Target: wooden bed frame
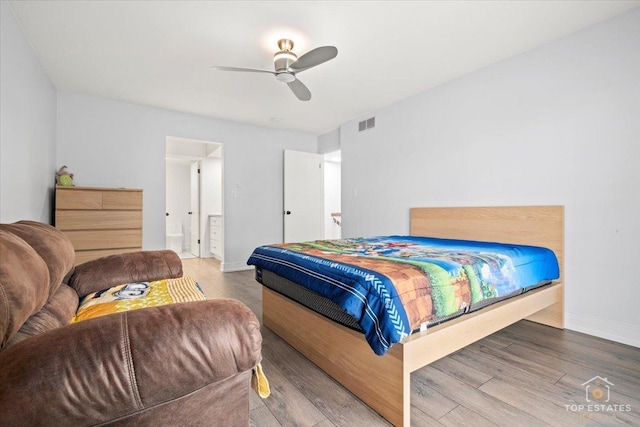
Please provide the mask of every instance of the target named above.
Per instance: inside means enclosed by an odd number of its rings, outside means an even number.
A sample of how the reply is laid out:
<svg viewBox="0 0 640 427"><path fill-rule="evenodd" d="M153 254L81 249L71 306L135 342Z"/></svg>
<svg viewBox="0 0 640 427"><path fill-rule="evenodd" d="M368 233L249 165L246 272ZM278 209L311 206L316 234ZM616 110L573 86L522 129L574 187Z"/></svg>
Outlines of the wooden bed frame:
<svg viewBox="0 0 640 427"><path fill-rule="evenodd" d="M522 319L527 319L558 328L564 328L563 309L563 277L549 285L542 287L433 327L426 331L410 335L402 342L394 345L385 356L376 356L361 334L330 320L263 286L263 324L282 338L395 426L410 427L410 373ZM554 251L559 261L562 275L563 264L564 206L513 207L411 208L411 235L513 243L547 247Z"/></svg>

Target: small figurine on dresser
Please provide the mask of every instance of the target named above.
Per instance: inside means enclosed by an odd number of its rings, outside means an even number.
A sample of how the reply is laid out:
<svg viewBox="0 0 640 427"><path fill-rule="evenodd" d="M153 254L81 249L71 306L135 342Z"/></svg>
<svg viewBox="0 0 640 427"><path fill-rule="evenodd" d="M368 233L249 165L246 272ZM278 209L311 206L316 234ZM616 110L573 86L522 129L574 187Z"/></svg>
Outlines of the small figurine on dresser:
<svg viewBox="0 0 640 427"><path fill-rule="evenodd" d="M62 186L74 186L73 182L73 178L74 174L67 171L67 166L65 165L60 168L56 173L56 184Z"/></svg>

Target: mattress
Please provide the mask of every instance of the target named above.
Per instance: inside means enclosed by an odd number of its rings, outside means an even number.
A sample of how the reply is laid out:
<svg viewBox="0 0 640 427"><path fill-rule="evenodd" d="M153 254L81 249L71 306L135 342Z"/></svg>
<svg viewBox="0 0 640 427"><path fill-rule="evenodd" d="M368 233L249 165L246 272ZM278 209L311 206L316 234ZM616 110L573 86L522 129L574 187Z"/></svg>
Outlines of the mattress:
<svg viewBox="0 0 640 427"><path fill-rule="evenodd" d="M430 326L547 283L559 277L558 261L551 250L539 247L494 243L406 236L382 236L367 238L328 240L263 246L256 248L248 261L248 265L255 265L258 277L266 270L334 303L351 318L364 332L366 340L376 354L383 355L395 343L400 341L414 330Z"/></svg>
<svg viewBox="0 0 640 427"><path fill-rule="evenodd" d="M310 290L267 270L256 268L256 280L264 286L301 304L319 314L358 332L364 333L363 329L357 323L354 318L350 315L336 303Z"/></svg>

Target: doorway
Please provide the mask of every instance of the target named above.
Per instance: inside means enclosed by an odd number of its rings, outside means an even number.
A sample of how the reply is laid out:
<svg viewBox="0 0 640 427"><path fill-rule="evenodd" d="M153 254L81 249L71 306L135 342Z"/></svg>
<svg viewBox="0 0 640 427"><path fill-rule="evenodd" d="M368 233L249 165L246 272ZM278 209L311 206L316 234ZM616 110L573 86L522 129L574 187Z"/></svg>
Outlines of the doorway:
<svg viewBox="0 0 640 427"><path fill-rule="evenodd" d="M341 228L342 221L341 212L341 154L339 150L322 155L322 154L284 150L284 234L283 239L284 243L293 242L326 239L338 239L342 237Z"/></svg>
<svg viewBox="0 0 640 427"><path fill-rule="evenodd" d="M166 248L173 250L182 258L216 258L223 261L223 228L221 223L223 208L223 147L220 143L167 136L166 141ZM214 222L219 225L212 237L210 225L213 217L217 218Z"/></svg>
<svg viewBox="0 0 640 427"><path fill-rule="evenodd" d="M342 235L341 229L342 225L341 206L341 150L324 153L324 212L323 216L324 220L324 239L340 239Z"/></svg>

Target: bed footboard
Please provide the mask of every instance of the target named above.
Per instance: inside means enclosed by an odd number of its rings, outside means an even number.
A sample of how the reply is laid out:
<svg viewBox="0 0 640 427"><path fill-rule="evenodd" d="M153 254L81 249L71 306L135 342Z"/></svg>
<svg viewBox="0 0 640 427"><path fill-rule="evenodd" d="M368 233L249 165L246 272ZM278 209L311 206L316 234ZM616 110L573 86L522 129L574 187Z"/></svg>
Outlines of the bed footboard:
<svg viewBox="0 0 640 427"><path fill-rule="evenodd" d="M404 372L402 345L395 345L385 356L377 356L361 334L334 322L263 286L263 324L279 336L381 415L395 425L409 425L403 422L403 414L410 412L404 410L404 396L409 396L410 391L409 374Z"/></svg>
<svg viewBox="0 0 640 427"><path fill-rule="evenodd" d="M439 325L427 331L411 335L404 342L395 344L385 356L377 356L359 333L336 323L263 286L263 324L279 336L395 426L410 427L410 373L526 317L559 303L563 293L563 284L554 283Z"/></svg>

